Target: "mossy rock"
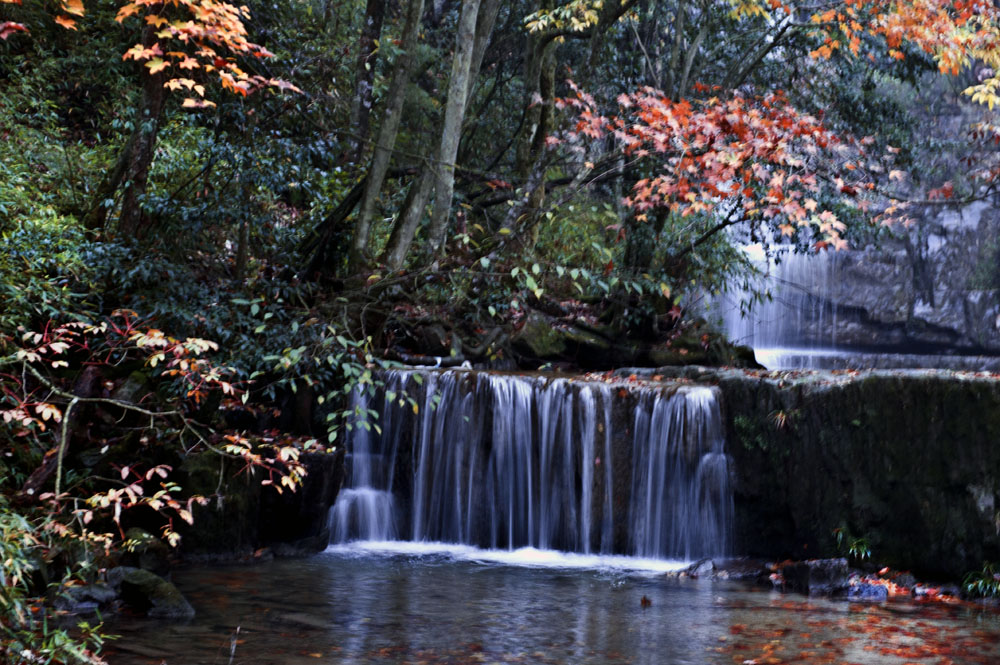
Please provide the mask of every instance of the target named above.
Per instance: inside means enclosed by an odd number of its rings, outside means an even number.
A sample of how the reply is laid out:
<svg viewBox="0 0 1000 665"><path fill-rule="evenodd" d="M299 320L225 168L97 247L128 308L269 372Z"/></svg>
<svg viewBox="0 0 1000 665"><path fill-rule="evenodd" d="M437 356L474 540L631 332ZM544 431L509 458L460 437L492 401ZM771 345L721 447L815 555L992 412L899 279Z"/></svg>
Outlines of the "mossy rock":
<svg viewBox="0 0 1000 665"><path fill-rule="evenodd" d="M118 592L120 598L128 605L152 618L181 619L193 618L195 610L175 586L152 572L132 567L124 566L108 570L107 583Z"/></svg>

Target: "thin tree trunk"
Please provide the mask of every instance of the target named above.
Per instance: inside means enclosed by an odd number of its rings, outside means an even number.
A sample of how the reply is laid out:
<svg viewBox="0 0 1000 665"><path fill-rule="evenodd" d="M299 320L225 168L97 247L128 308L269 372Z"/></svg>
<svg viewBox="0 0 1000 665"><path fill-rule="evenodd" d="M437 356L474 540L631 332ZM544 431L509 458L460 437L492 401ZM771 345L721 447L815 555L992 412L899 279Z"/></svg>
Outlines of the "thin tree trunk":
<svg viewBox="0 0 1000 665"><path fill-rule="evenodd" d="M501 0L483 0L478 14L472 60L470 64L470 78L468 94L471 96L473 85L481 68L490 40L502 2Z"/></svg>
<svg viewBox="0 0 1000 665"><path fill-rule="evenodd" d="M357 162L362 158L370 132L370 119L373 101L373 88L377 58L378 44L383 28L386 11L386 0L367 0L364 21L359 42L359 49L356 60L354 94L350 111L350 126L353 133L349 141L349 146L345 156Z"/></svg>
<svg viewBox="0 0 1000 665"><path fill-rule="evenodd" d="M368 246L371 226L375 213L377 200L387 174L399 128L408 85L416 59L416 50L424 4L424 0L411 0L408 6L404 28L402 50L398 57L394 70L390 97L387 102L364 192L351 246L350 271L356 271L363 265Z"/></svg>
<svg viewBox="0 0 1000 665"><path fill-rule="evenodd" d="M244 215L238 228L238 241L235 268L235 280L240 283L245 280L249 254L249 246L250 234L249 221L246 215ZM249 202L252 197L252 188L248 180L244 180L242 189L244 201Z"/></svg>
<svg viewBox="0 0 1000 665"><path fill-rule="evenodd" d="M141 209L141 199L145 193L150 169L155 155L156 141L160 122L166 99L167 92L164 87L165 75L161 73L151 75L144 71L139 113L136 122L136 135L129 151L128 166L125 175L126 181L121 213L118 222L118 233L120 237L135 238L139 235L148 221ZM149 26L144 30L142 43L148 48L156 42L155 30Z"/></svg>
<svg viewBox="0 0 1000 665"><path fill-rule="evenodd" d="M477 20L482 0L464 0L459 20L456 49L453 59L446 106L436 169L434 186L435 196L428 237L428 256L435 256L443 244L450 214L454 191L454 162L457 156L470 85L470 69L474 52Z"/></svg>
<svg viewBox="0 0 1000 665"><path fill-rule="evenodd" d="M415 234L432 193L434 182L434 172L428 168L421 178L414 180L393 229L389 243L380 260L394 270L401 268L411 248ZM479 73L501 4L501 0L483 0L477 20L475 40L469 74L467 95L471 95L471 88Z"/></svg>
<svg viewBox="0 0 1000 665"><path fill-rule="evenodd" d="M142 124L137 124L119 155L113 168L107 172L98 187L89 210L84 219L85 228L96 231L102 231L113 203L113 199L121 184L127 167L131 159L132 150L138 137L142 132Z"/></svg>

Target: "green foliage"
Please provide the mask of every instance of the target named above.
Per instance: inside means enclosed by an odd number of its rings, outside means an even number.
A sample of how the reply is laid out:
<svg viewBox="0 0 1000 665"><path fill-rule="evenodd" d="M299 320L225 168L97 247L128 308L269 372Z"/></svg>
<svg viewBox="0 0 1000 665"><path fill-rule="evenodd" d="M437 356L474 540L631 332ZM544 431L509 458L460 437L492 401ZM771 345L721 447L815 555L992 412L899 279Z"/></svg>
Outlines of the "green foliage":
<svg viewBox="0 0 1000 665"><path fill-rule="evenodd" d="M83 257L90 243L72 220L61 217L42 218L0 227L0 298L5 303L0 313L0 333L13 331L21 326L30 327L34 324L51 319L70 320L86 315L92 304L84 287L89 282L90 270Z"/></svg>
<svg viewBox="0 0 1000 665"><path fill-rule="evenodd" d="M871 549L870 542L867 536L854 536L845 526L834 529L832 533L835 537L837 550L858 561L863 561L871 558L872 553Z"/></svg>
<svg viewBox="0 0 1000 665"><path fill-rule="evenodd" d="M982 570L969 572L966 576L963 582L963 588L970 596L977 597L1000 597L1000 566L986 561L983 566Z"/></svg>

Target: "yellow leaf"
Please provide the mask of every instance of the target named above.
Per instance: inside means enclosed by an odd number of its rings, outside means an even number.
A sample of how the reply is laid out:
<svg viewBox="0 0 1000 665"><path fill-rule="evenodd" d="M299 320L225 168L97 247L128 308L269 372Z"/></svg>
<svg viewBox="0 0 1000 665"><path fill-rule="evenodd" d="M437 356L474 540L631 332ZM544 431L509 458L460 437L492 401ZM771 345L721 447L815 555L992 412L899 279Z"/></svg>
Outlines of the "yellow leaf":
<svg viewBox="0 0 1000 665"><path fill-rule="evenodd" d="M146 63L146 67L148 67L150 71L150 74L156 74L169 66L169 64L161 58L157 57L152 59Z"/></svg>

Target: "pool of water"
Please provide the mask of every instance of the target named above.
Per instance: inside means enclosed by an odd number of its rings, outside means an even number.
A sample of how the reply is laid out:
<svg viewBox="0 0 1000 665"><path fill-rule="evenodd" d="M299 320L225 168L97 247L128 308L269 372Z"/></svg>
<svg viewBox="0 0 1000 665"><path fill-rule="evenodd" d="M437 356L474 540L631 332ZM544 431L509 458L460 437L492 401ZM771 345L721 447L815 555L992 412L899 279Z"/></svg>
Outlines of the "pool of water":
<svg viewBox="0 0 1000 665"><path fill-rule="evenodd" d="M198 611L193 621L177 623L118 616L106 628L121 635L105 652L111 664L194 665L357 663L400 664L536 663L541 664L716 664L777 665L781 663L933 664L1000 663L1000 614L972 604L953 605L898 602L863 604L809 598L747 588L741 584L666 576L681 563L563 555L535 550L488 552L471 548L377 543L339 547L307 559L279 560L246 567L199 567L174 572L174 581Z"/></svg>

